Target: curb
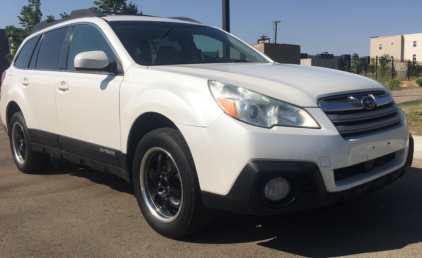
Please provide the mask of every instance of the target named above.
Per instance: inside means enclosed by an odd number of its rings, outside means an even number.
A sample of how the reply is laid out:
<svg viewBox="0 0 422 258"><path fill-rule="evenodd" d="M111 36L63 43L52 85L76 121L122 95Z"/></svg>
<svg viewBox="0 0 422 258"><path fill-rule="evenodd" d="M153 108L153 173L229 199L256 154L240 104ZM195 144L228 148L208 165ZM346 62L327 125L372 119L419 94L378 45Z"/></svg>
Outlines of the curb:
<svg viewBox="0 0 422 258"><path fill-rule="evenodd" d="M422 159L422 136L414 135L413 134L414 144L414 159Z"/></svg>

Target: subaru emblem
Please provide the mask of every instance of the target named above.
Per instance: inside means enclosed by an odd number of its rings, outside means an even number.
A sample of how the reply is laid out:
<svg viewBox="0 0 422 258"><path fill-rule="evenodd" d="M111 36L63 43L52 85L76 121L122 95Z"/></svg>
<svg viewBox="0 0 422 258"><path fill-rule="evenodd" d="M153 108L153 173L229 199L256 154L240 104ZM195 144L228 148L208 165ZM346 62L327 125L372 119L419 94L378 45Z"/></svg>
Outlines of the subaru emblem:
<svg viewBox="0 0 422 258"><path fill-rule="evenodd" d="M370 95L371 96L365 96L361 99L361 103L364 108L369 110L372 109L376 107L376 101L374 97Z"/></svg>

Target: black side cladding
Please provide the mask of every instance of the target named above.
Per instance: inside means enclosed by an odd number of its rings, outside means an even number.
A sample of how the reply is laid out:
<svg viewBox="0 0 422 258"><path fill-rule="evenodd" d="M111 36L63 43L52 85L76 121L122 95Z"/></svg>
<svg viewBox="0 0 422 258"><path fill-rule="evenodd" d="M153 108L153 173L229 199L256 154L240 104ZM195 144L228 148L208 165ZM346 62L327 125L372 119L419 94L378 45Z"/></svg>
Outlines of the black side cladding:
<svg viewBox="0 0 422 258"><path fill-rule="evenodd" d="M63 158L75 163L88 166L96 170L113 174L125 179L126 181L130 182L130 179L127 167L126 157L127 156L120 151L103 146L51 133L39 130L29 129L28 132L33 151L38 152L47 153L59 158Z"/></svg>
<svg viewBox="0 0 422 258"><path fill-rule="evenodd" d="M79 9L81 10L76 10L72 11L69 17L64 18L60 20L52 20L54 21L45 20L35 25L31 33L32 34L54 25L67 21L80 18L91 17L103 17L106 15L105 14L98 10L94 9Z"/></svg>

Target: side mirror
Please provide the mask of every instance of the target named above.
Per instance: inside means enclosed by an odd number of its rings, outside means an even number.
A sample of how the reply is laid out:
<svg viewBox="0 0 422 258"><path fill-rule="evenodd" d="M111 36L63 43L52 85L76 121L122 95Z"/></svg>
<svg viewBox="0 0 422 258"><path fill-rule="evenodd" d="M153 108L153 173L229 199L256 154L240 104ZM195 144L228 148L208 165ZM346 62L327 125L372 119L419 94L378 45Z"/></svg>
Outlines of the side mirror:
<svg viewBox="0 0 422 258"><path fill-rule="evenodd" d="M102 51L91 51L87 52L84 52L80 53L75 56L74 63L75 69L79 71L83 70L98 71L106 71L110 63L108 58L106 54Z"/></svg>

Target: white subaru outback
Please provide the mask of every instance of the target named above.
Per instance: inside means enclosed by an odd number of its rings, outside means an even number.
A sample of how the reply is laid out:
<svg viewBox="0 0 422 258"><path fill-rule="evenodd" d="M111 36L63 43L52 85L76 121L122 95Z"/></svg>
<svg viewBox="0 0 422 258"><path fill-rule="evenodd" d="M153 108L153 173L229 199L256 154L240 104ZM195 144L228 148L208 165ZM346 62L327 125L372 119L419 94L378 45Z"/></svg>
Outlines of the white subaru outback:
<svg viewBox="0 0 422 258"><path fill-rule="evenodd" d="M76 10L67 18L57 21L39 23L23 43L10 68L5 71L2 78L1 119L10 139L11 150L17 167L24 173L37 173L47 167L51 156L62 158L119 176L132 183L141 210L146 220L158 233L171 238L180 238L201 229L206 223L210 209L251 214L273 214L311 209L340 203L383 186L403 176L412 164L413 144L404 115L394 102L390 91L376 81L361 76L329 69L275 63L235 37L219 29L203 25L186 18L162 18L142 16L106 16L97 10Z"/></svg>

